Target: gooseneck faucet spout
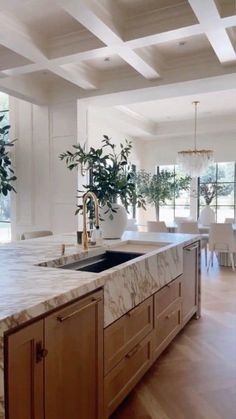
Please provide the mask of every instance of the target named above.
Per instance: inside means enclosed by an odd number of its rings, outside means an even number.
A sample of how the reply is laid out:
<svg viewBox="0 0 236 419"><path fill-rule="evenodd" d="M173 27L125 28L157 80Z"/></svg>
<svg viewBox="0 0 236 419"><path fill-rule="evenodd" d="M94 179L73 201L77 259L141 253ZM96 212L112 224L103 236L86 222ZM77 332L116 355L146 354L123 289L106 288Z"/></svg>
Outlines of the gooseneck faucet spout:
<svg viewBox="0 0 236 419"><path fill-rule="evenodd" d="M83 226L82 241L82 245L84 250L88 250L88 241L87 222L87 215L86 209L87 199L89 198L94 202L95 210L95 227L98 228L99 228L99 210L98 212L99 207L98 200L95 194L94 193L89 191L83 197Z"/></svg>

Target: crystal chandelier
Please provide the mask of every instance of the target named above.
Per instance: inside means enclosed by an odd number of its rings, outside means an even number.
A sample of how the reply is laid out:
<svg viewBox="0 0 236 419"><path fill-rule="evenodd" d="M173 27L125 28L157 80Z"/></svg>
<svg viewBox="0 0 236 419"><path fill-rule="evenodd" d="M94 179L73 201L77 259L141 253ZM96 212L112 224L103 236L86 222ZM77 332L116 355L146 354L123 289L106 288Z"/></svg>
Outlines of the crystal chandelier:
<svg viewBox="0 0 236 419"><path fill-rule="evenodd" d="M194 101L193 104L195 107L194 131L194 149L190 150L183 150L178 153L177 163L179 164L181 168L184 172L192 177L198 177L202 175L207 169L210 164L214 161L213 152L212 150L204 149L197 149L197 107L200 101Z"/></svg>

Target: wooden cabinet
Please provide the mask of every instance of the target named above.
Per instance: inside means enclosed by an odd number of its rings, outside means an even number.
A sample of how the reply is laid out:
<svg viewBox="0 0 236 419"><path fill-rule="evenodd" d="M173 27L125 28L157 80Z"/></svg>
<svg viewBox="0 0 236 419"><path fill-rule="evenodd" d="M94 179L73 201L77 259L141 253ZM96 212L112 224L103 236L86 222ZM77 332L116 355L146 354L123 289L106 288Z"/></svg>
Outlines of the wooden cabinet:
<svg viewBox="0 0 236 419"><path fill-rule="evenodd" d="M7 369L6 380L6 417L10 419L44 419L44 394L43 390L44 382L44 370L42 361L43 353L43 341L44 337L43 322L44 321L40 320L14 333L8 337Z"/></svg>
<svg viewBox="0 0 236 419"><path fill-rule="evenodd" d="M109 416L137 383L150 366L152 362L152 342L153 320L153 295L123 316L104 330L104 371L105 417Z"/></svg>
<svg viewBox="0 0 236 419"><path fill-rule="evenodd" d="M89 296L52 313L43 319L28 326L8 336L6 343L7 351L7 403L8 419L103 419L103 302L102 291L98 291Z"/></svg>
<svg viewBox="0 0 236 419"><path fill-rule="evenodd" d="M153 344L153 359L155 360L163 351L169 344L181 329L182 325L182 275L176 279L168 284L158 292L154 294L154 321Z"/></svg>
<svg viewBox="0 0 236 419"><path fill-rule="evenodd" d="M154 360L160 355L173 339L178 333L181 329L182 325L182 303L180 298L173 303L168 306L162 313L155 317L154 321L155 325L153 336L153 356Z"/></svg>
<svg viewBox="0 0 236 419"><path fill-rule="evenodd" d="M146 337L139 342L131 351L127 353L121 361L105 376L104 381L105 407L105 417L108 418L109 416L127 395L138 382L151 365L152 361L152 333L149 333Z"/></svg>
<svg viewBox="0 0 236 419"><path fill-rule="evenodd" d="M182 297L182 285L183 279L181 274L180 276L165 286L159 291L154 294L154 303L155 317L159 315L161 313L171 304Z"/></svg>
<svg viewBox="0 0 236 419"><path fill-rule="evenodd" d="M104 361L105 375L112 368L141 340L153 329L153 298L152 296L133 309L109 326L104 331Z"/></svg>
<svg viewBox="0 0 236 419"><path fill-rule="evenodd" d="M198 309L199 289L199 242L196 242L188 246L183 249L183 288L182 292L183 296L183 325L185 325Z"/></svg>
<svg viewBox="0 0 236 419"><path fill-rule="evenodd" d="M97 294L79 301L63 309L52 314L45 319L45 346L49 352L45 360L45 405L46 419L75 419L102 418L101 406L103 381L103 306L101 303L102 297L101 292Z"/></svg>

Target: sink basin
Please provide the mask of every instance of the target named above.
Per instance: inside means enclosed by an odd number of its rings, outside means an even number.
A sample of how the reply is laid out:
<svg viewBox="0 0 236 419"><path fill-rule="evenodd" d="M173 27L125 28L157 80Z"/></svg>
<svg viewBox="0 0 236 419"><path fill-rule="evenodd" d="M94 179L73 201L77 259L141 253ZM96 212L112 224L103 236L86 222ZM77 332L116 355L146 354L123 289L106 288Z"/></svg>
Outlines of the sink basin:
<svg viewBox="0 0 236 419"><path fill-rule="evenodd" d="M138 257L144 254L142 253L131 252L113 251L107 251L102 254L88 258L59 267L62 269L66 269L79 271L83 271L97 273L102 272L106 270Z"/></svg>

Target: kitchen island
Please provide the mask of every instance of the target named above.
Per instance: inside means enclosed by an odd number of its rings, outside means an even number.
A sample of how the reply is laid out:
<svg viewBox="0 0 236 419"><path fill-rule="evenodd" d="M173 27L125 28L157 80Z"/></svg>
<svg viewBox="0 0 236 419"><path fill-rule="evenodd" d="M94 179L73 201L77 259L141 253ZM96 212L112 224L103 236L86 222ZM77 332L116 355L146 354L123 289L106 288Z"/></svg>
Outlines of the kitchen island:
<svg viewBox="0 0 236 419"><path fill-rule="evenodd" d="M104 369L103 365L103 336L96 340L102 372L98 373L100 386L103 386L103 376L104 374L105 404L105 414L103 408L103 391L99 395L99 407L94 407L95 417L107 417L124 397L176 334L195 313L199 317L200 309L199 236L165 233L148 233L126 232L121 240L104 242L104 247L92 248L85 252L75 244L75 234L68 234L13 243L0 247L0 267L1 271L0 286L1 293L0 316L0 360L1 364L0 391L0 418L8 417L12 419L23 418L19 413L17 418L9 413L10 388L14 390L16 377L10 378L8 365L11 353L11 340L21 332L29 327L33 327L40 321L39 330L42 325L42 341L48 333L48 340L54 331L50 327L54 315L57 322L61 323L72 314L81 311L73 308L72 312L58 315L57 311L74 305L87 298L86 302L82 304L82 308L95 306L94 319L100 318L100 327L104 328ZM101 273L60 269L60 267L87 257L99 255L108 248L113 249L136 246L137 243L143 255ZM125 366L123 361L131 362L139 352L145 353L147 347L149 360L145 365L128 384L118 395L116 399L109 392L114 386L118 370L133 368ZM181 289L184 275L184 249L188 249L187 255L195 254L196 258L189 261L195 265L188 266L187 270L197 273L194 289L194 301L183 316L182 310L183 298ZM165 309L164 301L168 301L167 307L172 309L163 318L175 322L175 314L178 322L166 339L155 345L155 351L151 349L151 342L155 327L153 305L158 308L156 315L158 321ZM136 319L134 323L140 322L141 334L134 336L120 348L113 345L120 338L119 331L135 327L131 320L126 324L126 319ZM37 351L36 368L50 358L50 351L41 346ZM36 419L43 417L45 399L43 395L37 400L38 406L42 405L41 413L37 412ZM145 319L145 309L148 314L148 323L142 328L141 319ZM65 256L61 255L62 244L66 245ZM38 373L42 381L45 369ZM55 352L54 342L49 342L51 346ZM6 396L4 396L4 370ZM53 412L53 407L49 406L49 411ZM55 418L50 412L50 419ZM165 294L169 288L170 295ZM24 419L29 418L25 413ZM49 403L53 398L53 393Z"/></svg>

